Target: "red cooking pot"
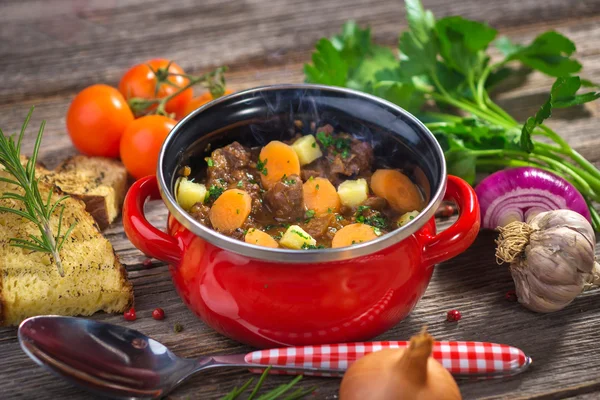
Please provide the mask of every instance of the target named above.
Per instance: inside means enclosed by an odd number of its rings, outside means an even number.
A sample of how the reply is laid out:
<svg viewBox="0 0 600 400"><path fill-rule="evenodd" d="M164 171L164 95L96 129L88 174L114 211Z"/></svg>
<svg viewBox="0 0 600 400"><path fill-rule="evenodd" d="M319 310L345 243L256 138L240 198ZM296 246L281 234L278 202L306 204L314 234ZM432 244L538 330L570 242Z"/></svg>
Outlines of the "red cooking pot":
<svg viewBox="0 0 600 400"><path fill-rule="evenodd" d="M141 179L132 186L126 197L123 213L125 232L133 244L146 254L168 263L177 291L189 308L213 329L233 339L258 347L317 344L367 340L384 332L407 316L422 296L432 276L434 264L450 259L467 249L475 239L480 225L479 207L473 189L459 177L447 176L442 149L434 137L420 121L396 105L367 94L340 88L303 84L264 87L248 90L218 99L200 108L179 122L166 139L160 154L157 175ZM248 146L264 145L271 140L286 140L293 136L293 126L302 126L307 134L326 122L373 145L377 166L401 168L423 189L428 202L422 212L405 226L371 241L344 248L297 251L256 246L222 235L198 223L176 203L174 192L177 170L188 164L194 172L206 168L204 158L214 149L236 141ZM163 199L170 213L166 233L151 225L144 216L144 205L147 199ZM460 210L458 220L442 233L436 234L434 214L442 199L455 200Z"/></svg>

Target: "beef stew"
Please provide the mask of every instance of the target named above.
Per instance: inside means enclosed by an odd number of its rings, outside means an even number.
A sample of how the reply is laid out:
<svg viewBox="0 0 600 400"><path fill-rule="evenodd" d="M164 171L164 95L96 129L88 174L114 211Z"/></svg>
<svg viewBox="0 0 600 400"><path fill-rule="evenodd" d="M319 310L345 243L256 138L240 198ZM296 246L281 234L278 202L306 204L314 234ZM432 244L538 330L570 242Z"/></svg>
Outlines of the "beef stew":
<svg viewBox="0 0 600 400"><path fill-rule="evenodd" d="M409 222L423 209L425 202L422 192L403 172L394 169L376 168L372 145L343 132L337 132L330 124L315 129L314 134L297 135L287 142L271 141L261 148L247 148L236 142L214 150L206 160L206 171L192 171L190 167L181 168L176 186L177 201L191 216L202 224L221 233L252 244L270 247L282 247L301 250L347 246L372 240Z"/></svg>

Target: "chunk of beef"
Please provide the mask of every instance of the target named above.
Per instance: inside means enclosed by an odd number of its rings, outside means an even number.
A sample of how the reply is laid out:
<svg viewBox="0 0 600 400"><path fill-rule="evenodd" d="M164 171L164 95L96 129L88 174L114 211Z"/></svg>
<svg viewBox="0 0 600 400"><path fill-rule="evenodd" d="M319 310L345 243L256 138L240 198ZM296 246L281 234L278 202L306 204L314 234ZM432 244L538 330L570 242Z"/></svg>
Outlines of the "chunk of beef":
<svg viewBox="0 0 600 400"><path fill-rule="evenodd" d="M330 170L331 174L337 174L345 176L349 176L366 177L371 175L373 160L373 150L370 144L351 137L350 135L342 134L338 137L350 140L349 148L340 152L335 150L328 152L327 158L330 163Z"/></svg>
<svg viewBox="0 0 600 400"><path fill-rule="evenodd" d="M304 205L302 183L299 176L293 175L283 181L278 182L270 189L266 193L264 197L264 201L276 220L283 221L293 221L304 216Z"/></svg>
<svg viewBox="0 0 600 400"><path fill-rule="evenodd" d="M208 184L210 185L214 184L220 180L230 183L233 179L232 175L234 171L248 167L250 162L250 152L236 141L231 144L213 151L211 157L213 166L208 168L207 174L208 178Z"/></svg>
<svg viewBox="0 0 600 400"><path fill-rule="evenodd" d="M258 183L260 179L257 172L250 168L243 169L234 171L231 175L232 179L228 186L229 189L238 189L246 191L252 197L252 209L251 213L254 214L261 212L263 208L261 197L261 188Z"/></svg>
<svg viewBox="0 0 600 400"><path fill-rule="evenodd" d="M190 214L193 218L209 228L212 227L209 217L210 207L198 201L190 210Z"/></svg>
<svg viewBox="0 0 600 400"><path fill-rule="evenodd" d="M333 214L325 214L320 216L316 216L312 218L306 223L304 227L307 233L309 233L313 238L318 239L322 237L327 234L329 227L332 223L334 216Z"/></svg>
<svg viewBox="0 0 600 400"><path fill-rule="evenodd" d="M361 205L369 207L374 210L381 211L385 209L387 205L387 201L383 198L375 196L369 196Z"/></svg>
<svg viewBox="0 0 600 400"><path fill-rule="evenodd" d="M328 177L329 171L329 166L327 160L320 158L305 166L301 170L301 176L303 181L308 181L312 177Z"/></svg>
<svg viewBox="0 0 600 400"><path fill-rule="evenodd" d="M318 127L316 130L316 133L322 132L328 135L329 135L333 134L334 130L335 130L333 126L329 124L326 124L326 125Z"/></svg>

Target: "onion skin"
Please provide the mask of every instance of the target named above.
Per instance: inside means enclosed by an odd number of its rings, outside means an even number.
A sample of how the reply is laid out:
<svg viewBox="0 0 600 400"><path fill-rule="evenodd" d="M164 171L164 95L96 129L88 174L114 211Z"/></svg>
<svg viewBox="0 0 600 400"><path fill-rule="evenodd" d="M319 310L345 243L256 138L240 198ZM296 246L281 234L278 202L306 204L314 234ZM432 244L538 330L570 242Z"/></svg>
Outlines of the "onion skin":
<svg viewBox="0 0 600 400"><path fill-rule="evenodd" d="M541 213L530 219L526 226L519 226L520 222L515 222L502 229L498 241L497 258L511 263L510 270L515 284L518 301L532 311L546 313L560 310L568 305L588 286L597 286L600 282L600 269L595 260L595 235L592 227L584 217L572 210L557 210ZM503 250L512 249L516 250L511 253Z"/></svg>
<svg viewBox="0 0 600 400"><path fill-rule="evenodd" d="M518 167L495 172L480 182L475 189L480 205L482 228L487 229L495 229L500 226L504 226L513 221L519 221L523 222L540 212L562 209L570 209L580 214L591 222L591 216L584 198L571 184L562 178L544 170L532 167Z"/></svg>
<svg viewBox="0 0 600 400"><path fill-rule="evenodd" d="M343 377L340 388L340 400L458 400L462 399L458 386L449 372L436 360L431 357L431 351L433 344L433 338L424 330L420 335L412 336L410 344L407 349L387 349L371 353L361 358L350 366Z"/></svg>

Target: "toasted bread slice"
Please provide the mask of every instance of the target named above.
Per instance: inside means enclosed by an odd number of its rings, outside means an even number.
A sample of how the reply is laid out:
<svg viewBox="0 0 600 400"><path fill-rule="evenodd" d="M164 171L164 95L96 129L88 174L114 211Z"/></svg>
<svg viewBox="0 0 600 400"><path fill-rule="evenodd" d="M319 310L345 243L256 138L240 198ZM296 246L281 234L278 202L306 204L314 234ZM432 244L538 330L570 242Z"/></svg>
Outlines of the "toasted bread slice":
<svg viewBox="0 0 600 400"><path fill-rule="evenodd" d="M100 233L94 220L85 210L85 204L79 199L69 198L64 201L63 232L74 222L78 223L65 242L60 252L65 275L61 277L53 260L49 254L27 250L9 245L9 241L12 237L27 239L29 234L39 237L40 233L35 224L14 214L5 212L0 212L0 325L14 325L30 316L45 314L72 315L89 315L102 310L106 312L122 312L132 305L133 299L133 291L131 283L127 280L126 271L120 263L110 242ZM40 182L39 186L43 197L53 190L53 201L57 200L62 194L51 186ZM21 188L0 181L0 193L11 192L22 193ZM20 201L1 199L0 206L25 209ZM58 210L51 218L51 227L55 234L58 226ZM6 172L0 172L0 176L7 176Z"/></svg>
<svg viewBox="0 0 600 400"><path fill-rule="evenodd" d="M51 172L42 168L38 168L38 175L42 181L57 186L61 191L84 201L86 205L86 209L93 217L101 229L105 229L119 215L126 191L127 185L127 172L123 164L116 160L99 157L89 157L81 155L77 155L66 160Z"/></svg>

